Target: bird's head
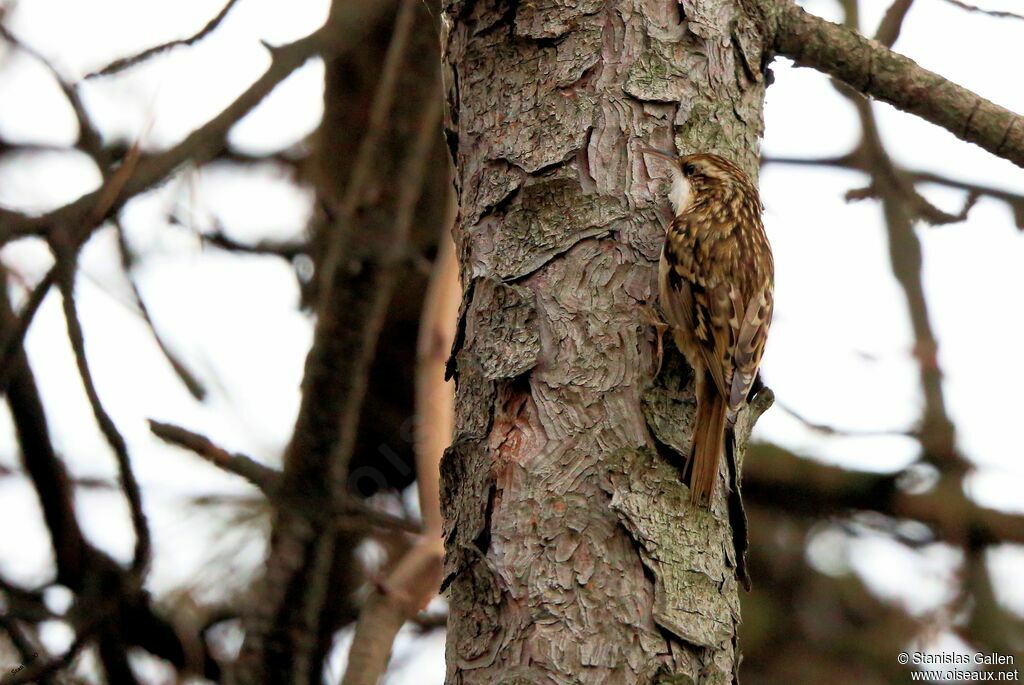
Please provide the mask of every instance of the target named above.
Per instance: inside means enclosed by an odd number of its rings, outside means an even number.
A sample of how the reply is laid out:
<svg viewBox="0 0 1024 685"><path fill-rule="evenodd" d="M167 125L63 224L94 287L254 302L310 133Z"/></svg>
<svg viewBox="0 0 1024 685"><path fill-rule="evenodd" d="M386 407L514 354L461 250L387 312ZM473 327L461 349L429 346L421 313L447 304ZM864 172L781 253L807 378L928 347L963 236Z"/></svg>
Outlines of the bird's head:
<svg viewBox="0 0 1024 685"><path fill-rule="evenodd" d="M698 153L680 156L673 153L653 148L643 148L641 152L665 159L670 170L672 183L669 198L676 216L680 216L702 201L714 198L726 202L735 197L751 197L759 204L757 189L746 174L737 165L723 157L710 153Z"/></svg>

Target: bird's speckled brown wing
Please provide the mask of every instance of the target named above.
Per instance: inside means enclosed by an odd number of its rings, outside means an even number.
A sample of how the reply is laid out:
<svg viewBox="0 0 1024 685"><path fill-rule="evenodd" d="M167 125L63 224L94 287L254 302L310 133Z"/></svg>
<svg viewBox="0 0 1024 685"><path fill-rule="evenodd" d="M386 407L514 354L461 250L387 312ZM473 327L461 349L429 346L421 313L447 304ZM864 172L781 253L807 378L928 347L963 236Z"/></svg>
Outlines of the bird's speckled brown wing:
<svg viewBox="0 0 1024 685"><path fill-rule="evenodd" d="M684 334L704 361L704 369L712 379L722 397L728 397L732 373L732 351L738 330L730 324L736 319L733 312L733 294L729 283L723 282L708 265L711 255L699 245L691 217L684 215L677 218L668 234L662 260L662 285L661 302L669 323Z"/></svg>
<svg viewBox="0 0 1024 685"><path fill-rule="evenodd" d="M745 398L756 376L771 319L772 307L772 287L771 260L766 241L763 246L742 239L733 241L720 231L703 230L701 214L685 214L676 218L668 234L661 264L661 302L669 323L680 330L689 338L721 396L728 399L730 410L735 411Z"/></svg>
<svg viewBox="0 0 1024 685"><path fill-rule="evenodd" d="M749 302L739 329L736 347L733 354L733 361L735 369L728 398L730 410L735 411L746 398L756 377L763 353L773 312L773 296L771 287L762 287Z"/></svg>

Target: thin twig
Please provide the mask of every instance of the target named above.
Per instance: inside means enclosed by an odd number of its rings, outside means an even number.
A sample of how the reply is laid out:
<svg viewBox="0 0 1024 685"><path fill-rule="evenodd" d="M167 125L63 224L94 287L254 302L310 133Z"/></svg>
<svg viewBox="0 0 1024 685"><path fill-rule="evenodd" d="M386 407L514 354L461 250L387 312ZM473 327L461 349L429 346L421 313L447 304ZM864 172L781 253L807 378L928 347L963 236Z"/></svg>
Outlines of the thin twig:
<svg viewBox="0 0 1024 685"><path fill-rule="evenodd" d="M200 233L200 239L204 242L226 251L246 254L276 256L289 260L308 253L309 249L308 244L298 241L276 241L262 240L252 244L243 243L228 236L222 229L218 229L211 233Z"/></svg>
<svg viewBox="0 0 1024 685"><path fill-rule="evenodd" d="M13 142L0 138L0 155L23 153L67 152L73 148L63 145L52 144L33 142Z"/></svg>
<svg viewBox="0 0 1024 685"><path fill-rule="evenodd" d="M16 355L20 353L27 331L51 287L56 281L57 268L55 264L32 290L13 326L9 327L0 349L0 392L6 391L7 386L16 370Z"/></svg>
<svg viewBox="0 0 1024 685"><path fill-rule="evenodd" d="M102 403L94 383L86 355L84 334L78 315L74 291L74 286L77 258L74 245L65 250L58 250L55 255L58 268L58 286L61 292L68 335L82 382L98 426L114 453L118 466L121 483L130 507L133 526L136 536L136 542L131 571L140 578L149 562L151 547L150 532L142 504L141 490L133 472L126 442Z"/></svg>
<svg viewBox="0 0 1024 685"><path fill-rule="evenodd" d="M766 156L761 158L761 165L779 164L795 166L826 166L844 169L857 170L855 159L853 154L845 154L845 155L822 157L799 157L777 156Z"/></svg>
<svg viewBox="0 0 1024 685"><path fill-rule="evenodd" d="M113 490L116 486L113 481L98 477L73 477L68 480L75 488L84 488L98 490ZM0 478L16 477L23 478L28 478L28 474L23 469L17 468L12 468L0 465Z"/></svg>
<svg viewBox="0 0 1024 685"><path fill-rule="evenodd" d="M134 55L118 59L104 67L92 72L85 76L86 80L98 77L111 75L132 67L156 55L178 47L188 47L203 39L215 30L224 19L238 0L229 0L217 15L212 19L199 31L188 38L173 40L147 49Z"/></svg>
<svg viewBox="0 0 1024 685"><path fill-rule="evenodd" d="M135 258L127 241L126 233L120 220L115 218L114 223L122 269L129 284L136 306L161 352L175 373L192 396L197 400L202 400L206 394L206 390L202 384L177 357L170 349L158 331L134 277L133 270Z"/></svg>
<svg viewBox="0 0 1024 685"><path fill-rule="evenodd" d="M813 421L776 398L774 405L782 410L813 431L826 435L841 437L877 437L882 436L917 437L913 431L896 429L888 430L883 429L863 430L840 428Z"/></svg>
<svg viewBox="0 0 1024 685"><path fill-rule="evenodd" d="M8 30L4 25L0 23L0 36L13 46L21 50L41 63L54 77L69 103L73 111L79 127L79 147L89 155L96 163L102 173L106 175L109 162L103 147L101 137L90 117L79 94L77 85L69 83L51 61L38 51L23 43Z"/></svg>
<svg viewBox="0 0 1024 685"><path fill-rule="evenodd" d="M72 226L84 236L93 231L100 222L132 198L163 182L173 173L187 163L201 164L216 155L225 147L227 134L234 124L260 103L271 90L321 49L321 31L319 30L294 42L274 49L271 53L272 62L265 72L227 107L190 134L179 144L162 152L139 159L132 177L112 194L105 188L89 193L66 205L40 216L32 217L8 210L0 213L0 244L25 236L44 235L55 226ZM105 211L97 217L95 210L100 206ZM91 225L87 218L95 219Z"/></svg>
<svg viewBox="0 0 1024 685"><path fill-rule="evenodd" d="M154 435L168 443L189 450L215 466L247 480L268 496L272 496L279 486L280 474L277 470L266 466L241 453L230 453L204 436L179 426L150 419L149 426ZM375 509L358 500L347 498L338 507L336 517L339 528L357 527L362 530L368 525L386 529L418 534L422 533L422 526L417 522Z"/></svg>
<svg viewBox="0 0 1024 685"><path fill-rule="evenodd" d="M1012 211L1017 228L1024 231L1024 195L982 185L951 178L931 172L917 171L905 172L914 182L929 183L967 191L968 196L988 197L1006 203Z"/></svg>
<svg viewBox="0 0 1024 685"><path fill-rule="evenodd" d="M1024 20L1024 15L1019 14L1007 11L995 10L986 9L957 0L945 0L946 2L964 10L971 12L978 13L998 18L1011 18L1020 20Z"/></svg>
<svg viewBox="0 0 1024 685"><path fill-rule="evenodd" d="M60 240L66 243L63 247L70 255L75 256L83 243L91 236L91 231L109 211L118 194L131 177L139 158L139 147L137 142L129 150L119 167L106 177L102 186L95 192L86 197L96 202L85 212L84 222L88 229L73 237L61 236ZM55 263L33 290L20 315L17 326L13 327L0 348L0 393L6 388L13 370L14 356L21 348L28 330L51 286L56 283L61 266L58 259Z"/></svg>

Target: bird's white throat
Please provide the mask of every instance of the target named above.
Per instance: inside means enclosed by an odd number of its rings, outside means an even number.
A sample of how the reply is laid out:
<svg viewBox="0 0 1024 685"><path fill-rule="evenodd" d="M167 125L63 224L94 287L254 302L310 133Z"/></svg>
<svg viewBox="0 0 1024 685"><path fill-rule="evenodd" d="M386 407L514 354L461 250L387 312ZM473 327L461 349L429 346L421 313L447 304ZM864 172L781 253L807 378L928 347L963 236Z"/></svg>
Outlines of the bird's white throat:
<svg viewBox="0 0 1024 685"><path fill-rule="evenodd" d="M689 208L692 200L690 183L680 170L673 165L672 174L672 183L669 195L669 199L676 217Z"/></svg>

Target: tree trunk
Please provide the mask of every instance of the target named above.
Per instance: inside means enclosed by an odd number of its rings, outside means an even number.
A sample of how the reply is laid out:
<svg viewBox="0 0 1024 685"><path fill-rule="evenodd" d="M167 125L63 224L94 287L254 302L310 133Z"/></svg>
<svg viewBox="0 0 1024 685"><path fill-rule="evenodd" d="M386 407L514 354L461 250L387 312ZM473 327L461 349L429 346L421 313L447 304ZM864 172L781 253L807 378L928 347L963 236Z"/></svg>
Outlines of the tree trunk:
<svg viewBox="0 0 1024 685"><path fill-rule="evenodd" d="M690 508L680 469L690 447L694 402L689 370L670 342L659 374L653 311L657 262L664 232L662 169L637 151L645 145L721 153L756 175L765 81L762 30L737 0L689 0L684 7L665 0L482 0L449 3L442 42L449 111L447 136L455 161L461 212L455 230L464 293L460 329L450 367L458 379L455 438L441 468L447 556L445 573L450 609L447 683L726 683L735 681L739 611L734 544L726 502L725 467L710 512ZM739 417L737 457L741 458L753 421L769 402L767 393Z"/></svg>

